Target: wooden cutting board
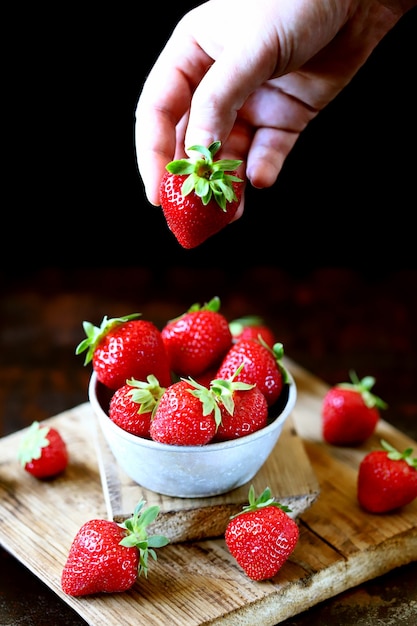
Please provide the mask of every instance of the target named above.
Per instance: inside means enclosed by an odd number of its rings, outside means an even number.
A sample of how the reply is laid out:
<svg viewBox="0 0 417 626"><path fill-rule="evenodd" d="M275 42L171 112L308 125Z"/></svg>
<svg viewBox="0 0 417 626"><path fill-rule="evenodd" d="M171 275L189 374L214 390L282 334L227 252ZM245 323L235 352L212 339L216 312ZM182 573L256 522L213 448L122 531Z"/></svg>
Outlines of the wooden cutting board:
<svg viewBox="0 0 417 626"><path fill-rule="evenodd" d="M356 499L356 480L358 464L368 450L378 446L381 436L398 448L412 447L417 451L417 444L384 421L380 422L374 436L364 445L354 449L328 447L320 437L320 404L327 385L294 364L289 364L298 388L298 397L292 418L319 483L320 495L299 517L300 539L290 558L273 580L255 583L245 576L228 552L222 537L196 541L174 542L158 551L158 561L151 563L148 579L139 579L128 593L75 598L64 595L60 586L60 577L73 537L84 522L95 517L107 517L108 511L103 492L95 445L96 423L88 402L47 421L58 427L67 441L71 463L64 475L52 481L40 482L24 472L15 461L22 430L0 440L0 542L92 626L105 626L122 621L127 624L145 623L154 626L167 623L180 626L208 624L251 626L256 622L266 626L273 625L349 588L417 559L417 500L397 512L386 515L371 515L359 510Z"/></svg>
<svg viewBox="0 0 417 626"><path fill-rule="evenodd" d="M272 453L256 475L248 484L220 496L201 498L178 498L165 496L146 489L133 481L118 465L99 427L97 429L97 454L107 511L108 518L120 522L131 516L137 503L142 499L149 505L157 505L161 509L158 518L149 528L150 533L163 534L173 542L196 540L223 535L231 515L238 513L247 502L249 485L253 484L258 495L268 486L276 499L291 508L290 516L296 518L314 502L319 494L319 486L302 441L295 430L291 415L287 420L282 433Z"/></svg>

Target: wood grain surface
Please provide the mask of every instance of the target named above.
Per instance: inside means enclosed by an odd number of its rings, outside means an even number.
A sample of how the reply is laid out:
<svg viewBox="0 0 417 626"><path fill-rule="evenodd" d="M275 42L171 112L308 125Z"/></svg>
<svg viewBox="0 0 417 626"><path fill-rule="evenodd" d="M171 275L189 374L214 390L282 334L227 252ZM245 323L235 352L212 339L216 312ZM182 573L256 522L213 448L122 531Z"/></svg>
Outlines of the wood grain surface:
<svg viewBox="0 0 417 626"><path fill-rule="evenodd" d="M60 588L60 575L72 540L82 523L94 517L106 517L107 513L94 442L96 423L89 404L85 403L47 421L60 429L68 444L71 462L65 474L52 481L40 482L24 472L15 460L22 430L0 440L0 539L3 546L23 563L85 619L88 624L99 626L118 622L122 614L124 623L146 623L152 626L167 623L180 626L208 624L235 625L273 625L349 588L417 559L417 501L390 515L370 515L359 509L356 499L356 481L358 462L368 450L378 446L381 436L397 447L417 446L415 442L382 420L375 434L366 444L356 448L336 448L326 445L320 437L319 407L326 385L295 364L290 365L299 391L293 418L320 486L320 495L312 505L299 516L300 540L291 556L274 579L258 583L252 581L245 576L229 554L222 537L171 544L158 551L158 561L153 563L147 579L139 579L128 593L77 598L66 596Z"/></svg>

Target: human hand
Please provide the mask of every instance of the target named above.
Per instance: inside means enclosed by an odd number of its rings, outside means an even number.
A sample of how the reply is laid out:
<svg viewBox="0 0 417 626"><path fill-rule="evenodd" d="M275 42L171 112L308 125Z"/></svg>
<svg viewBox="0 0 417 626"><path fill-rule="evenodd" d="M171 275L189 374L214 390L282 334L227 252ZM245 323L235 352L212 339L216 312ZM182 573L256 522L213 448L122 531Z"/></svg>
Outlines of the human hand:
<svg viewBox="0 0 417 626"><path fill-rule="evenodd" d="M207 145L219 139L222 143L221 157L243 160L247 179L255 187L261 188L273 185L287 156L305 127L344 87L353 77L385 34L392 28L412 2L367 0L280 0L226 0L209 0L185 15L173 32L147 78L139 98L136 115L136 148L138 165L148 199L154 205L160 205L159 187L167 162L186 156L186 148L196 144ZM236 217L243 211L243 201Z"/></svg>

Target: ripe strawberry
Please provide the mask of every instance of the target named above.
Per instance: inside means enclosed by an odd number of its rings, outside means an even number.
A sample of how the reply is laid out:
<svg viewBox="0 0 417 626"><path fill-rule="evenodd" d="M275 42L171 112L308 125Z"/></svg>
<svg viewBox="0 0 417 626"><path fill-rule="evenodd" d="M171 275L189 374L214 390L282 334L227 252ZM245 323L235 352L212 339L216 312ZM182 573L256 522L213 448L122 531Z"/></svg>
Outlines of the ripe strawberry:
<svg viewBox="0 0 417 626"><path fill-rule="evenodd" d="M275 335L271 328L265 324L262 318L258 316L248 316L231 321L229 325L234 343L242 339L259 339L259 335L267 346L268 345L272 349L276 341L275 339Z"/></svg>
<svg viewBox="0 0 417 626"><path fill-rule="evenodd" d="M231 518L226 528L225 535L225 542L230 552L240 566L251 579L258 581L268 579L275 576L294 550L299 538L299 530L297 524L288 514L289 508L280 504L274 500L268 487L256 500L253 485L249 489L249 504L239 513Z"/></svg>
<svg viewBox="0 0 417 626"><path fill-rule="evenodd" d="M215 406L215 401L207 388L201 388L205 394L205 401L193 393L196 389L191 380L182 379L168 387L161 396L150 426L150 433L152 440L173 445L203 445L212 440L216 431L216 423L214 414Z"/></svg>
<svg viewBox="0 0 417 626"><path fill-rule="evenodd" d="M352 383L341 383L331 388L325 395L323 399L321 415L322 419L322 432L324 440L331 445L360 445L373 434L380 416L379 410L387 407L385 402L370 392L376 380L370 375L359 380L355 372L351 371L350 375Z"/></svg>
<svg viewBox="0 0 417 626"><path fill-rule="evenodd" d="M99 381L109 388L115 390L124 385L129 378L134 378L145 381L148 375L154 375L162 386L168 386L171 382L171 376L168 359L159 329L150 321L136 319L141 314L132 314L123 317L110 319L105 316L102 321L101 326L97 327L88 322L83 323L84 330L87 336L76 348L77 355L87 350L84 365L92 361L93 367Z"/></svg>
<svg viewBox="0 0 417 626"><path fill-rule="evenodd" d="M43 425L36 421L34 421L22 439L18 451L18 459L23 468L29 473L39 479L51 478L63 472L68 465L69 457L66 444L59 432L54 428Z"/></svg>
<svg viewBox="0 0 417 626"><path fill-rule="evenodd" d="M236 372L234 377L229 381L219 379L211 381L210 390L217 395L221 421L217 427L214 441L222 441L234 439L248 435L266 426L268 418L268 405L265 396L256 385L250 385L233 381L239 375L240 367Z"/></svg>
<svg viewBox="0 0 417 626"><path fill-rule="evenodd" d="M243 182L236 174L236 169L241 165L242 161L234 160L212 160L222 144L214 141L208 148L201 146L193 146L188 149L202 154L199 158L172 161L166 166L167 170L161 182L160 191L161 206L168 226L180 244L187 249L196 247L228 225L235 215L240 202L243 190Z"/></svg>
<svg viewBox="0 0 417 626"><path fill-rule="evenodd" d="M158 402L165 388L160 387L158 380L154 376L148 375L147 382L139 381L132 379L128 380L126 384L115 391L110 401L109 410L109 418L120 427L130 433L141 437L150 438L149 430L152 416L155 411Z"/></svg>
<svg viewBox="0 0 417 626"><path fill-rule="evenodd" d="M411 458L413 450L409 447L401 453L385 441L381 440L382 449L369 452L362 460L359 467L357 485L357 498L362 508L371 513L384 513L395 510L412 502L417 496L417 458Z"/></svg>
<svg viewBox="0 0 417 626"><path fill-rule="evenodd" d="M168 322L162 329L161 334L170 362L171 369L179 376L189 376L196 377L217 365L232 345L232 338L227 319L220 312L220 300L217 296L204 305L195 304L190 307L187 312L175 319Z"/></svg>
<svg viewBox="0 0 417 626"><path fill-rule="evenodd" d="M157 560L154 549L167 545L168 539L160 535L148 536L145 528L158 517L159 507L155 506L150 507L142 512L145 502L141 500L135 509L133 516L121 524L109 520L95 519L88 521L80 528L72 542L67 559L61 575L61 585L64 592L72 596L83 596L102 592L109 593L122 592L130 589L141 574L147 577L148 569L148 555Z"/></svg>
<svg viewBox="0 0 417 626"><path fill-rule="evenodd" d="M287 375L285 369L280 362L284 352L283 347L281 343L276 343L272 350L260 340L248 339L239 341L232 346L226 354L217 371L216 378L229 379L240 365L244 362L244 367L237 376L236 380L256 385L265 396L267 400L268 406L272 406L278 399L287 380Z"/></svg>

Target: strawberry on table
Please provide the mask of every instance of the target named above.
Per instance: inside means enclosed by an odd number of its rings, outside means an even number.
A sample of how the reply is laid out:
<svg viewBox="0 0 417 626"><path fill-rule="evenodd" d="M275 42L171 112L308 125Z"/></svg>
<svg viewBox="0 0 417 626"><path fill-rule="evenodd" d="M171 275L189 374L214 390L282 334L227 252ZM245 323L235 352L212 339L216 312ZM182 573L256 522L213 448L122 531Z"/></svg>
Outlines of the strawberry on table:
<svg viewBox="0 0 417 626"><path fill-rule="evenodd" d="M168 226L182 247L188 249L196 247L228 225L235 215L241 200L243 189L243 181L235 174L242 161L236 160L213 160L222 145L217 140L208 147L196 145L187 149L200 154L194 158L182 159L170 162L166 167L166 171L161 182L160 191L161 206Z"/></svg>
<svg viewBox="0 0 417 626"><path fill-rule="evenodd" d="M197 303L192 305L184 314L168 322L161 330L162 339L169 358L172 371L179 376L190 376L195 377L217 366L232 344L232 338L227 319L220 311L221 304L219 297L215 297L203 305Z"/></svg>
<svg viewBox="0 0 417 626"><path fill-rule="evenodd" d="M375 377L367 376L360 380L354 371L350 372L351 383L341 383L331 388L323 398L321 415L322 423L322 432L324 440L331 445L360 445L373 434L380 418L380 409L387 409L387 404L379 397L370 392L375 383Z"/></svg>
<svg viewBox="0 0 417 626"><path fill-rule="evenodd" d="M37 478L42 479L51 478L63 472L68 465L69 457L66 443L57 429L41 424L37 421L34 421L22 439L18 451L18 459L23 468L29 473Z"/></svg>
<svg viewBox="0 0 417 626"><path fill-rule="evenodd" d="M148 557L157 558L154 548L159 548L168 544L168 539L160 535L148 536L146 529L156 518L159 512L159 506L144 508L145 501L141 500L135 509L133 516L120 524L110 520L96 519L89 520L80 528L72 542L61 576L62 591L71 596L82 596L100 593L113 593L126 591L132 587L139 575L148 575Z"/></svg>
<svg viewBox="0 0 417 626"><path fill-rule="evenodd" d="M157 404L165 388L160 386L158 381L153 375L149 375L146 382L134 379L129 379L124 386L115 391L110 401L109 410L109 418L120 427L130 433L141 437L150 438L149 430L152 416L156 409Z"/></svg>
<svg viewBox="0 0 417 626"><path fill-rule="evenodd" d="M124 385L129 378L134 378L145 381L148 375L154 375L162 386L168 386L171 382L171 375L168 358L160 331L151 321L137 319L141 314L132 314L122 317L109 319L105 315L99 328L84 320L83 327L87 337L76 348L77 355L87 350L84 365L92 361L93 367L99 381L110 389L115 390Z"/></svg>
<svg viewBox="0 0 417 626"><path fill-rule="evenodd" d="M258 581L269 579L276 575L296 547L299 536L299 530L297 524L288 514L289 508L276 502L271 495L270 489L266 488L262 494L256 499L253 484L249 491L249 504L243 508L241 512L231 518L226 528L225 535L225 542L231 554L249 578Z"/></svg>
<svg viewBox="0 0 417 626"><path fill-rule="evenodd" d="M264 321L260 316L252 315L236 319L229 323L229 325L234 343L242 339L259 339L260 336L265 343L265 344L272 348L276 342L275 335L273 331Z"/></svg>
<svg viewBox="0 0 417 626"><path fill-rule="evenodd" d="M232 345L226 354L216 373L216 378L227 379L233 376L239 366L244 362L244 367L237 376L236 380L256 385L265 396L269 407L273 405L278 399L287 381L287 373L281 362L284 352L282 343L276 343L272 350L261 340L243 339Z"/></svg>
<svg viewBox="0 0 417 626"><path fill-rule="evenodd" d="M359 467L357 483L357 496L359 503L363 509L371 513L385 513L395 510L412 502L417 496L417 458L412 458L413 448L407 448L401 453L384 440L381 440L382 449L369 452L362 460Z"/></svg>

